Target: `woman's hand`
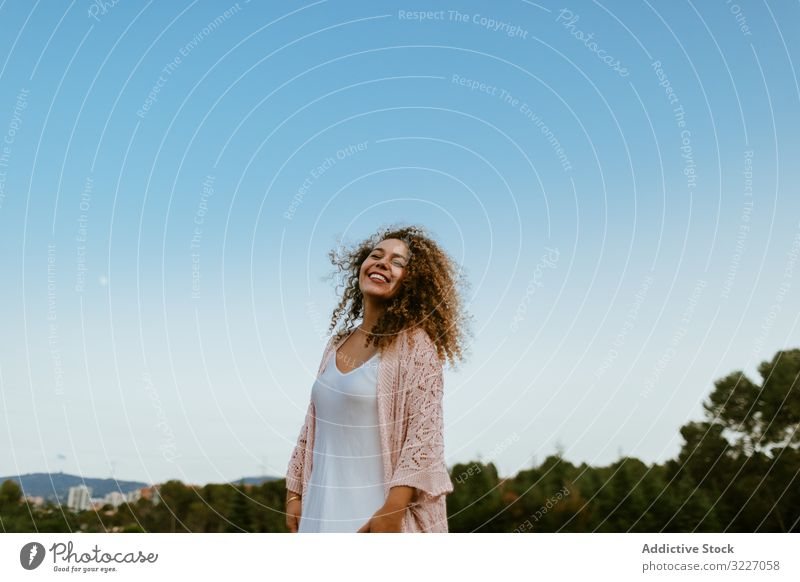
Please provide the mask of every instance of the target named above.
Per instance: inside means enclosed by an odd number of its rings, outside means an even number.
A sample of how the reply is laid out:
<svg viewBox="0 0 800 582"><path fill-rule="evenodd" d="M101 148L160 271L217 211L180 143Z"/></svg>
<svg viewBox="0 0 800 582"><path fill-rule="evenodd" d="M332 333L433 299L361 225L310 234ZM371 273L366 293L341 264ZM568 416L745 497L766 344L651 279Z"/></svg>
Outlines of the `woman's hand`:
<svg viewBox="0 0 800 582"><path fill-rule="evenodd" d="M290 501L286 504L286 524L290 533L297 533L301 516L302 504L301 499L297 498Z"/></svg>
<svg viewBox="0 0 800 582"><path fill-rule="evenodd" d="M402 521L406 507L397 507L384 504L356 533L397 533L401 532Z"/></svg>
<svg viewBox="0 0 800 582"><path fill-rule="evenodd" d="M395 486L390 488L387 498L384 504L356 533L394 533L401 532L402 521L406 510L415 498L416 494L416 489L410 486Z"/></svg>

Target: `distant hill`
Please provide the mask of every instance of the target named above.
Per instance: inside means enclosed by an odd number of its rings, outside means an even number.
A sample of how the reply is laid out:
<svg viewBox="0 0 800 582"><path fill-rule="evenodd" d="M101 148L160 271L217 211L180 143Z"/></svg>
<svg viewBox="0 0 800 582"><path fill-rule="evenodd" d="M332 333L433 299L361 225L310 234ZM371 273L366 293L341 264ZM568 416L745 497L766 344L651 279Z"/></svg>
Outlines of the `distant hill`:
<svg viewBox="0 0 800 582"><path fill-rule="evenodd" d="M91 497L103 497L108 493L115 491L123 493L149 486L146 482L124 481L109 478L105 479L88 478L62 473L33 473L17 476L0 477L0 483L9 480L17 482L23 491L24 496L39 496L64 505L67 501L69 488L83 484L91 488Z"/></svg>
<svg viewBox="0 0 800 582"><path fill-rule="evenodd" d="M104 479L79 477L81 476L62 473L34 473L18 476L0 477L0 483L9 480L17 482L23 491L24 496L39 496L57 503L67 503L69 488L83 484L91 488L91 497L103 497L114 490L123 493L150 486L150 484L142 482L117 480L109 478ZM258 485L263 483L281 479L284 477L266 476L259 476L255 477L244 477L229 483L238 485L242 480L245 484Z"/></svg>
<svg viewBox="0 0 800 582"><path fill-rule="evenodd" d="M23 494L33 497L43 497L58 503L66 503L70 487L85 485L91 488L93 497L103 497L114 490L123 493L151 485L140 481L121 481L117 479L98 479L91 477L83 477L66 473L29 473L25 475L15 475L7 477L0 477L0 483L7 481L15 481L22 488ZM243 481L248 485L260 485L269 481L276 481L284 477L278 477L263 476L259 477L243 477L229 483L236 486Z"/></svg>

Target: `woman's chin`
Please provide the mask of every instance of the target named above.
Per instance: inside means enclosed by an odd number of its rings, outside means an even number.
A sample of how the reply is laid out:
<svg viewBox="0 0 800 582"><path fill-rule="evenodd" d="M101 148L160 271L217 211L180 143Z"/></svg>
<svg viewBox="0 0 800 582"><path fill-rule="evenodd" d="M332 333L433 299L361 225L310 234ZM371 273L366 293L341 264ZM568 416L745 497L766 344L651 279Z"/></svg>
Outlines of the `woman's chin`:
<svg viewBox="0 0 800 582"><path fill-rule="evenodd" d="M376 300L385 300L389 298L389 293L385 290L376 290L373 286L367 287L362 288L362 295L371 299Z"/></svg>

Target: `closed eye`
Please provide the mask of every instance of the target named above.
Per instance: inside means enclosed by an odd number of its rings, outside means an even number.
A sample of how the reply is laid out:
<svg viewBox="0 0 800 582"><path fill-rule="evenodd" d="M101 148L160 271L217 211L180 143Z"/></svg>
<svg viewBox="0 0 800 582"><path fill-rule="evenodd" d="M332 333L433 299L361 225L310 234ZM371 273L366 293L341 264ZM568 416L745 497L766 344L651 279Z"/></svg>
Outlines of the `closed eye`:
<svg viewBox="0 0 800 582"><path fill-rule="evenodd" d="M394 262L393 260L393 264L397 266L402 267L404 266L403 262L399 260L395 260ZM379 254L377 253L373 253L373 254L369 256L376 258L380 258Z"/></svg>

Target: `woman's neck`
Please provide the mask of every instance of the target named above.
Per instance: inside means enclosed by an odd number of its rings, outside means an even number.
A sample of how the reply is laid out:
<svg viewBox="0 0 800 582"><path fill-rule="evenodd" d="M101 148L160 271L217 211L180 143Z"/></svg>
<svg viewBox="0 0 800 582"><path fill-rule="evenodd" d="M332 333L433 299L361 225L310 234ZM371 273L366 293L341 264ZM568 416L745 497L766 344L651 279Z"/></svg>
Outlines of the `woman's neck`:
<svg viewBox="0 0 800 582"><path fill-rule="evenodd" d="M361 327L362 331L369 332L374 328L378 320L385 310L384 306L365 298L364 307L364 313L360 327Z"/></svg>

